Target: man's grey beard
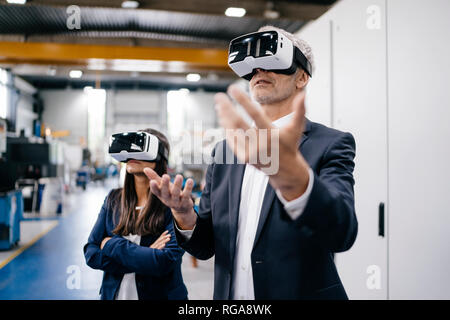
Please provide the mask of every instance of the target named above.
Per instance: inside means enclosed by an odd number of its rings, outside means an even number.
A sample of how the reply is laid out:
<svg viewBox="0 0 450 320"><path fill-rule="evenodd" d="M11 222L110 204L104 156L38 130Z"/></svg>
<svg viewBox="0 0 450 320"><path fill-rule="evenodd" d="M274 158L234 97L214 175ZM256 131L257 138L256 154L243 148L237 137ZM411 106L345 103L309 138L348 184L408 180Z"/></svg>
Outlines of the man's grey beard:
<svg viewBox="0 0 450 320"><path fill-rule="evenodd" d="M275 95L254 96L256 95L252 94L254 100L260 104L262 105L266 104L272 104L280 102L288 98L292 95L295 88L293 88L293 90L285 92L284 94L279 96L277 94Z"/></svg>

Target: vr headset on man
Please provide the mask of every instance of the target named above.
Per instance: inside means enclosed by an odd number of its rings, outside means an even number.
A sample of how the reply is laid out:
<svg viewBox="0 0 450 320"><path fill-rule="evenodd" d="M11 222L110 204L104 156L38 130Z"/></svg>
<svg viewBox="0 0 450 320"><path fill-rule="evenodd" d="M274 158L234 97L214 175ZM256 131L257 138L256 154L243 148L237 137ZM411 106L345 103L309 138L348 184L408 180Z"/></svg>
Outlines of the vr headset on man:
<svg viewBox="0 0 450 320"><path fill-rule="evenodd" d="M312 68L310 63L303 53L295 46L292 41L282 34L276 31L265 31L246 34L230 41L228 63L232 70L239 76L250 81L258 68L278 73L287 74L294 74L297 67L303 69L312 78Z"/></svg>
<svg viewBox="0 0 450 320"><path fill-rule="evenodd" d="M128 132L113 134L110 139L109 150L109 154L118 161L122 162L126 162L132 159L151 162L157 162L163 159L168 162L168 151L159 140L156 136L146 132L138 131L134 132Z"/></svg>
<svg viewBox="0 0 450 320"><path fill-rule="evenodd" d="M285 74L294 74L297 67L302 68L311 78L312 74L312 68L310 63L301 51L284 35L276 31L265 31L246 34L234 39L230 42L228 63L232 70L239 76L250 81L258 68L274 72ZM111 138L109 148L109 154L115 159L121 162L126 162L131 159L154 162L163 159L167 161L168 157L168 152L160 142L157 137L149 133L140 131L128 132L114 134Z"/></svg>

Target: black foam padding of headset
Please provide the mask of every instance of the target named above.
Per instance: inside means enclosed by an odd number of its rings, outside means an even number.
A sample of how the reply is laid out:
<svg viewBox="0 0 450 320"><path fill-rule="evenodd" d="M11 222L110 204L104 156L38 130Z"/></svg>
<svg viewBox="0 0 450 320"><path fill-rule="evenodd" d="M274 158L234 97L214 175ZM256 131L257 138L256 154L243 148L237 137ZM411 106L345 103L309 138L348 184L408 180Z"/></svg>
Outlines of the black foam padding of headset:
<svg viewBox="0 0 450 320"><path fill-rule="evenodd" d="M312 69L311 65L309 61L306 57L301 51L300 49L294 46L293 60L294 60L290 68L286 69L276 69L266 70L268 71L276 73L289 75L294 74L297 68L298 67L302 69L311 77L312 77ZM254 70L250 73L242 77L246 80L250 81L252 78L256 73L256 69L252 69Z"/></svg>

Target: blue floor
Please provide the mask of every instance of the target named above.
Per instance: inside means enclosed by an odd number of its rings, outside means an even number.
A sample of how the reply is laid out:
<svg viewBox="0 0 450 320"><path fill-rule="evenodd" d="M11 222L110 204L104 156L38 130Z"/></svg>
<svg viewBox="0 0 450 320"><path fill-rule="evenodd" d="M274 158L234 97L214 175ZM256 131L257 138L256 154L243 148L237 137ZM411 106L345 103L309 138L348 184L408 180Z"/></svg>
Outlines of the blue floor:
<svg viewBox="0 0 450 320"><path fill-rule="evenodd" d="M102 275L102 271L90 269L86 264L83 252L83 247L94 224L104 199L110 188L101 186L90 185L86 191L79 191L69 196L69 206L67 214L59 218L59 224L0 270L0 300L11 299L15 300L34 299L40 300L53 299L61 300L72 299L99 299L99 291Z"/></svg>

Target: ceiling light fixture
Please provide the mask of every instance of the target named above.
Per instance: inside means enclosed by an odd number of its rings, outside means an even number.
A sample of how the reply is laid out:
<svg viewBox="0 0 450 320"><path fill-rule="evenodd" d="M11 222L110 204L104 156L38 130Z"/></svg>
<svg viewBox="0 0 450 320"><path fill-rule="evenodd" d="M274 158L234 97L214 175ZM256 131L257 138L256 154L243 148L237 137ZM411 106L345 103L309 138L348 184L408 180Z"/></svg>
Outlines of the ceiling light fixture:
<svg viewBox="0 0 450 320"><path fill-rule="evenodd" d="M7 0L7 3L12 4L25 4L26 2L26 0Z"/></svg>
<svg viewBox="0 0 450 320"><path fill-rule="evenodd" d="M194 73L189 73L191 74L187 74L186 79L187 81L192 82L198 82L201 78L200 74Z"/></svg>
<svg viewBox="0 0 450 320"><path fill-rule="evenodd" d="M70 78L81 78L83 73L81 70L71 70L69 73Z"/></svg>
<svg viewBox="0 0 450 320"><path fill-rule="evenodd" d="M123 7L121 8L131 9L135 9L139 7L139 2L137 1L123 1L121 5Z"/></svg>
<svg viewBox="0 0 450 320"><path fill-rule="evenodd" d="M246 10L244 8L230 7L226 9L225 14L226 16L233 17L242 17L246 14Z"/></svg>

